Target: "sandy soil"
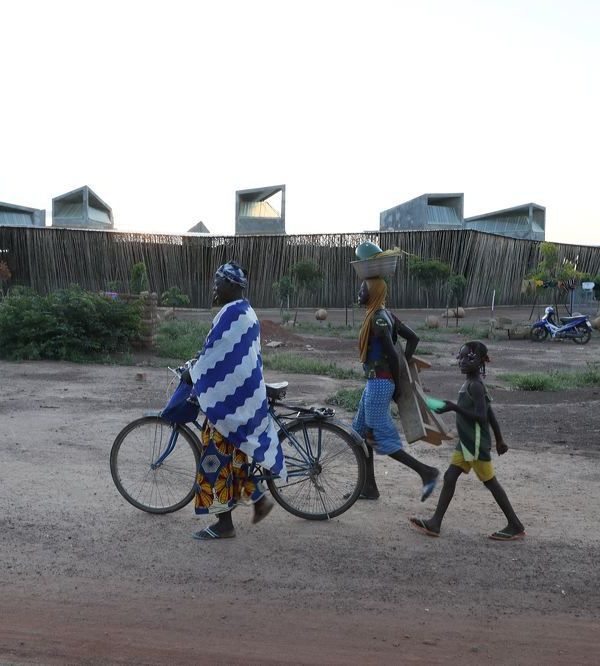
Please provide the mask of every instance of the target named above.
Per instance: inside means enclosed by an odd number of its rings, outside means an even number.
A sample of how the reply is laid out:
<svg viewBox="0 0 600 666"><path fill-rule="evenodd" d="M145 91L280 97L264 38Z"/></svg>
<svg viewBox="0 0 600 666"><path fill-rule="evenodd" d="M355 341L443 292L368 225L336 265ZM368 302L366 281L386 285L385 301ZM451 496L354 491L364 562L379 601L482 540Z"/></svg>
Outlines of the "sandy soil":
<svg viewBox="0 0 600 666"><path fill-rule="evenodd" d="M325 524L295 519L278 507L261 525L252 526L247 508L236 511L237 539L216 543L195 543L189 534L203 524L189 507L169 516L149 516L128 505L114 489L108 466L109 449L119 429L148 409L163 406L168 376L166 369L56 363L0 363L4 386L0 409L1 454L0 515L0 664L326 664L371 663L444 664L460 658L461 663L528 664L597 664L600 647L600 536L597 525L600 502L600 389L587 389L564 393L524 393L507 390L497 375L507 370L541 370L600 362L600 335L586 346L500 341L489 344L492 359L488 379L510 452L495 462L498 475L528 530L525 541L498 545L485 536L505 523L487 492L474 478L462 479L439 540L426 538L408 527L407 516L428 514L436 499L420 504L418 477L392 460L376 459L376 471L383 497L377 502L359 502L344 515ZM422 377L433 396L454 397L461 380L453 363L458 336L438 342L424 342L434 367ZM270 380L290 379L289 397L312 403L322 401L347 381L271 373ZM356 343L312 336L290 341L296 353L319 354L351 366ZM423 460L445 468L453 447L416 444L409 449Z"/></svg>

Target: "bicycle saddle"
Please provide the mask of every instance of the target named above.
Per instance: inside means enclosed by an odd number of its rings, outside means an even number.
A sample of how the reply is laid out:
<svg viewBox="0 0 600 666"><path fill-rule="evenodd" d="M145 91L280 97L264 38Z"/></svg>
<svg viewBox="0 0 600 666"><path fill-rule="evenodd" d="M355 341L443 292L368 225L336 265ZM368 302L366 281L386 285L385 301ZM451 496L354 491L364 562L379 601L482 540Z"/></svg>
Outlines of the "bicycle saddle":
<svg viewBox="0 0 600 666"><path fill-rule="evenodd" d="M272 400L276 400L284 398L286 396L286 392L288 385L288 381L273 383L269 383L265 384L266 387L267 397Z"/></svg>

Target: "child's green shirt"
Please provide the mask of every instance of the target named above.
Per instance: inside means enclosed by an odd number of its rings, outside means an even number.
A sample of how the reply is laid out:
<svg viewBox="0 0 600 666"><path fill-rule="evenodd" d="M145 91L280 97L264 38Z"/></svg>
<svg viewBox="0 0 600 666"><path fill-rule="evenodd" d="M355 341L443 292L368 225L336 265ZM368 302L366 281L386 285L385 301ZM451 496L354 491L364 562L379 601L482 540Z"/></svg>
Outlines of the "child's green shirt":
<svg viewBox="0 0 600 666"><path fill-rule="evenodd" d="M477 422L467 419L457 412L456 415L456 423L459 439L456 449L461 452L466 462L476 460L487 461L491 461L491 437L489 424L482 426ZM457 405L471 412L475 412L475 403L470 394L469 389L470 385L476 380L468 380L460 387ZM481 382L484 389L486 404L487 405L491 402L491 398L487 392L485 385Z"/></svg>

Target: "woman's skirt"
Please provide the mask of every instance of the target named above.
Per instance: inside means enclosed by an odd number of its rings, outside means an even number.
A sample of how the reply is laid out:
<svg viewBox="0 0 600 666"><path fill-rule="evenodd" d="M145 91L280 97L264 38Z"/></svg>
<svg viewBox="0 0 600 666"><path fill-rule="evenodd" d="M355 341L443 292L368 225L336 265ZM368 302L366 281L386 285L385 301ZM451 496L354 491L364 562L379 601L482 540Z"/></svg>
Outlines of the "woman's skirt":
<svg viewBox="0 0 600 666"><path fill-rule="evenodd" d="M394 382L388 379L376 378L368 379L360 401L358 410L353 423L353 427L374 449L378 454L389 455L403 449L403 444L390 412L390 404L395 388Z"/></svg>
<svg viewBox="0 0 600 666"><path fill-rule="evenodd" d="M231 510L239 503L253 503L259 500L266 492L264 481L257 481L255 477L249 474L251 465L247 456L224 438L207 420L202 431L202 452L196 476L196 492L194 502L196 514L215 514Z"/></svg>

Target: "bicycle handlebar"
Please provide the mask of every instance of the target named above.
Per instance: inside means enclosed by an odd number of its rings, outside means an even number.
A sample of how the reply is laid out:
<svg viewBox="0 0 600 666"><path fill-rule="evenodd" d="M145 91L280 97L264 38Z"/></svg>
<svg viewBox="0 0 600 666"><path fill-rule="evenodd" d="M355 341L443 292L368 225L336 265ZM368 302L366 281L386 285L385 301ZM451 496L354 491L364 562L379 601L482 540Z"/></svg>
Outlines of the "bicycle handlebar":
<svg viewBox="0 0 600 666"><path fill-rule="evenodd" d="M180 366L176 368L172 368L168 366L168 370L172 372L177 377L182 381L189 385L193 384L190 373L190 371L197 359L195 358L187 361Z"/></svg>

